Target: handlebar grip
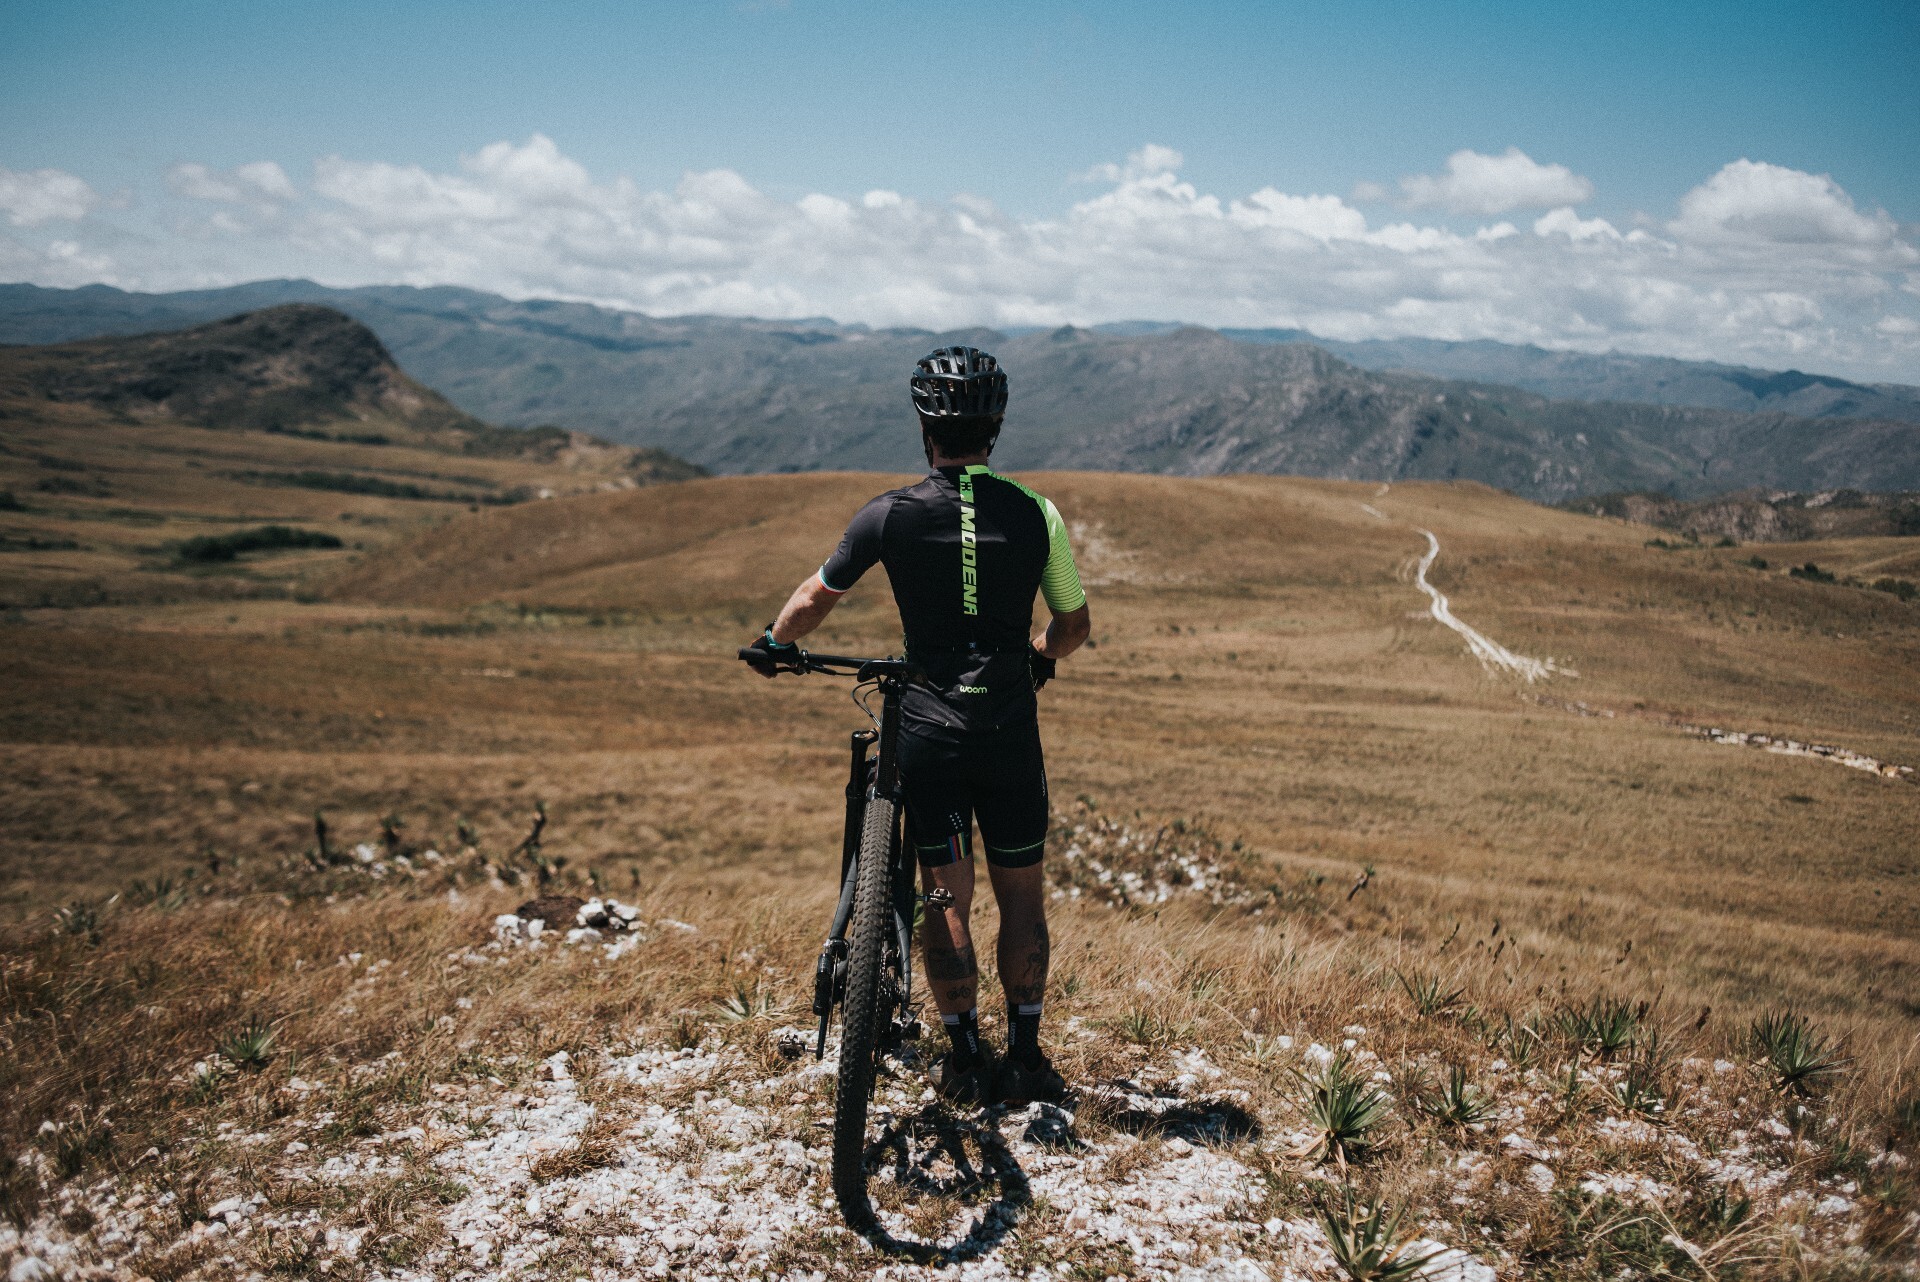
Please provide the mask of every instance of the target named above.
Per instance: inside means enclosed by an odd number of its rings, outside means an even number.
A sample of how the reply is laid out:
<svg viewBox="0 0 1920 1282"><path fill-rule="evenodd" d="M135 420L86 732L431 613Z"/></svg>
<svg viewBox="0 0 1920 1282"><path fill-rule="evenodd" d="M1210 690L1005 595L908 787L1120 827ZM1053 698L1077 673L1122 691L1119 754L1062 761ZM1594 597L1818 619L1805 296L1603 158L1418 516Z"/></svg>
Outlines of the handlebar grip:
<svg viewBox="0 0 1920 1282"><path fill-rule="evenodd" d="M753 647L740 647L737 652L737 658L743 661L752 662L753 658L765 652Z"/></svg>

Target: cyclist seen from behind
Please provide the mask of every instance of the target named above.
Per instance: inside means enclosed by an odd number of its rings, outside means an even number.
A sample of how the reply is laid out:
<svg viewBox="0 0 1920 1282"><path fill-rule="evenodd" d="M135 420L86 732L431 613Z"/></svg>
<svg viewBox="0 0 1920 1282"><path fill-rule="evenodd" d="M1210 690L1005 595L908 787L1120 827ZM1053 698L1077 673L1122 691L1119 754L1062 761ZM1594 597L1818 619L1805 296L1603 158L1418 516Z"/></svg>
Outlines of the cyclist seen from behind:
<svg viewBox="0 0 1920 1282"><path fill-rule="evenodd" d="M856 514L833 556L800 586L754 646L767 651L769 677L875 562L884 566L900 613L908 656L928 673L928 684L910 686L903 701L898 757L908 833L928 891L945 890L953 897L944 910L928 905L923 933L925 971L952 1047L933 1067L937 1089L960 1104L1058 1099L1064 1084L1041 1049L1039 1033L1050 956L1042 865L1049 810L1035 693L1090 635L1090 615L1062 519L1050 501L988 467L1008 401L1008 380L991 355L970 347L948 347L921 359L909 381L930 472L920 482L877 496ZM969 924L975 881L971 831L976 820L1001 920L996 962L1007 1005L1007 1052L998 1063L980 1035L977 1006L978 967ZM1052 617L1043 631L1032 630L1035 593L1043 596Z"/></svg>

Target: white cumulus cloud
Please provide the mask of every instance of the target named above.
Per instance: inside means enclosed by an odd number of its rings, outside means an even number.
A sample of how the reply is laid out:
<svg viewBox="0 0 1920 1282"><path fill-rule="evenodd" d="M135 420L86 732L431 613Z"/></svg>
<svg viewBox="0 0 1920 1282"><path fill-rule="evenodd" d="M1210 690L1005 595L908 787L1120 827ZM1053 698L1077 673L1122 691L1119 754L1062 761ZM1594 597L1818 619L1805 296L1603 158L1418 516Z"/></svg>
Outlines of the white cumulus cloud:
<svg viewBox="0 0 1920 1282"><path fill-rule="evenodd" d="M50 168L22 172L0 167L0 208L13 226L30 227L56 220L79 220L101 201L90 185L73 174Z"/></svg>
<svg viewBox="0 0 1920 1282"><path fill-rule="evenodd" d="M1515 209L1578 205L1593 197L1592 182L1560 164L1540 164L1515 147L1511 147L1497 157L1463 149L1447 157L1445 172L1437 175L1410 175L1399 180L1406 204L1412 208L1441 207L1459 214L1490 216Z"/></svg>
<svg viewBox="0 0 1920 1282"><path fill-rule="evenodd" d="M1177 172L1184 164L1184 155L1175 149L1152 143L1147 143L1127 156L1123 164L1105 163L1099 164L1077 176L1083 181L1125 182L1160 174Z"/></svg>
<svg viewBox="0 0 1920 1282"><path fill-rule="evenodd" d="M168 186L178 195L191 199L230 204L269 205L295 201L299 194L280 165L271 161L257 161L244 164L227 171L218 171L200 163L181 163L168 170Z"/></svg>
<svg viewBox="0 0 1920 1282"><path fill-rule="evenodd" d="M1681 198L1678 217L1668 225L1673 234L1695 241L1753 241L1780 244L1819 245L1878 248L1894 246L1897 227L1886 212L1861 213L1846 192L1827 176L1742 159L1729 164Z"/></svg>
<svg viewBox="0 0 1920 1282"><path fill-rule="evenodd" d="M1533 228L1538 236L1563 235L1573 241L1604 239L1620 240L1621 236L1617 229L1607 220L1600 218L1582 220L1571 207L1564 206L1550 211L1535 221Z"/></svg>
<svg viewBox="0 0 1920 1282"><path fill-rule="evenodd" d="M174 170L182 215L155 231L99 211L53 243L51 232L0 232L0 277L66 285L96 279L137 289L196 288L265 277L307 276L332 284L457 284L518 297L558 297L663 314L825 315L883 326L1043 325L1160 317L1218 326L1299 327L1333 338L1480 338L1602 351L1610 348L1920 382L1920 254L1883 213L1862 213L1830 178L1737 162L1680 197L1668 224L1624 230L1559 200L1530 222L1498 221L1466 231L1407 217L1377 223L1343 197L1265 187L1241 196L1209 193L1183 177L1172 149L1147 146L1102 171L1101 188L1047 218L1013 218L980 191L932 201L889 190L774 198L731 169L691 172L666 191L593 173L538 134L522 142L495 142L443 168L324 156L304 193L267 168Z"/></svg>

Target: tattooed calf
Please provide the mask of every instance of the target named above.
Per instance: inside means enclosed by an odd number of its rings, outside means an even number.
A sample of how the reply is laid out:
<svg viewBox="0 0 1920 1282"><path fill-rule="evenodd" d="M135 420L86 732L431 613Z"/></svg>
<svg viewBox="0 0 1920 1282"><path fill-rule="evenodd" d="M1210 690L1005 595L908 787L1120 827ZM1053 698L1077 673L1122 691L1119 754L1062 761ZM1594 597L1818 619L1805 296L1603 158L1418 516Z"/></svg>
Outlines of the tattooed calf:
<svg viewBox="0 0 1920 1282"><path fill-rule="evenodd" d="M1050 937L1044 920L1035 921L1028 944L1028 950L1023 958L1024 982L1009 981L1005 984L1008 1000L1017 1003L1035 1003L1043 1001L1050 958Z"/></svg>
<svg viewBox="0 0 1920 1282"><path fill-rule="evenodd" d="M970 944L957 948L933 945L930 941L925 948L925 959L928 977L932 980L970 980L977 975L977 964L975 952Z"/></svg>

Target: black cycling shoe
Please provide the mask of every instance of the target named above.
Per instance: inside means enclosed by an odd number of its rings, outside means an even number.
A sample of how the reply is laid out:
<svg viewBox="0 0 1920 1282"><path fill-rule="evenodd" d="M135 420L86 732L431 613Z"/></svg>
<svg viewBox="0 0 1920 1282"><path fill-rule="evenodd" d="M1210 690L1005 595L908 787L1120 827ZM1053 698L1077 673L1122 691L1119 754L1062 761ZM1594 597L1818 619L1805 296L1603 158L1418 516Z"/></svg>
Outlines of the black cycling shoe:
<svg viewBox="0 0 1920 1282"><path fill-rule="evenodd" d="M1001 1063L996 1084L1000 1102L1017 1105L1038 1102L1058 1102L1065 1094L1066 1086L1063 1078L1052 1066L1045 1055L1041 1053L1030 1067L1009 1057Z"/></svg>
<svg viewBox="0 0 1920 1282"><path fill-rule="evenodd" d="M951 1053L938 1057L932 1068L932 1078L936 1091L950 1102L965 1107L983 1106L994 1102L994 1085L996 1078L996 1065L990 1055L984 1055L970 1067L963 1069L956 1068Z"/></svg>

